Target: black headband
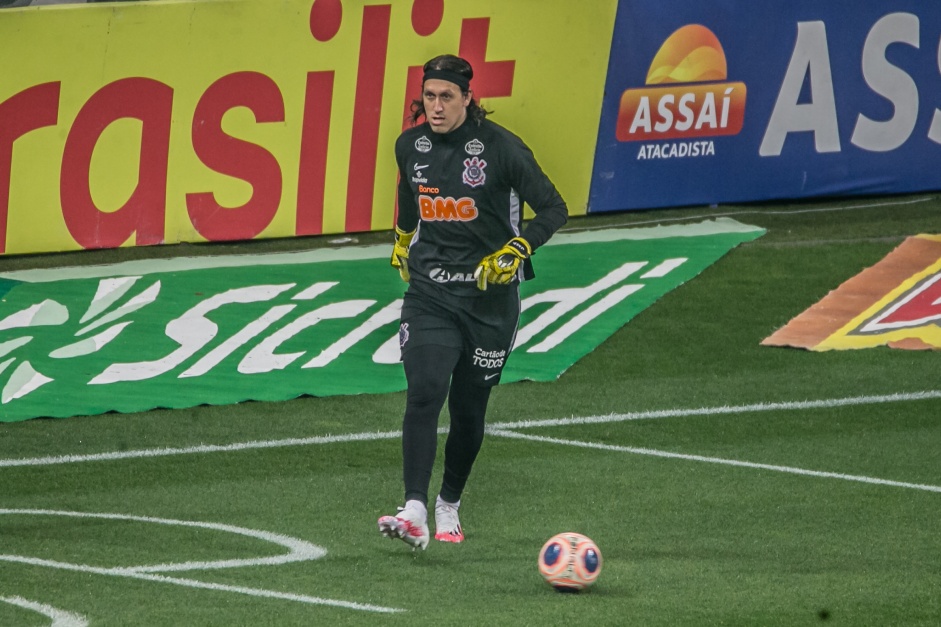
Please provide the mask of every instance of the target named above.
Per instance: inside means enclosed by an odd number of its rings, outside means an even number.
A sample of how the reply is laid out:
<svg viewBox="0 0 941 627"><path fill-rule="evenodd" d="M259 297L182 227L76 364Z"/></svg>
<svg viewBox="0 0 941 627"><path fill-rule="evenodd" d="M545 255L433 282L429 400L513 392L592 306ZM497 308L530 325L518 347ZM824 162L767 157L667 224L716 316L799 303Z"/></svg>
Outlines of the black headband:
<svg viewBox="0 0 941 627"><path fill-rule="evenodd" d="M468 91L470 83L468 78L454 71L443 69L430 69L424 72L423 83L430 79L438 79L451 82L459 86L463 92Z"/></svg>

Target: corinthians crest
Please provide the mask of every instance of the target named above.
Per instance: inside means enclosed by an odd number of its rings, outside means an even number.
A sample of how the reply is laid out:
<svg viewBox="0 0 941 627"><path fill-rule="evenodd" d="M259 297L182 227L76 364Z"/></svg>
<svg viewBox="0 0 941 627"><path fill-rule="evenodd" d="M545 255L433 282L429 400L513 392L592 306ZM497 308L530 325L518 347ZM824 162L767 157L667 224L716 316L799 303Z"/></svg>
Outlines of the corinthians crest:
<svg viewBox="0 0 941 627"><path fill-rule="evenodd" d="M475 156L464 160L465 169L463 173L463 182L473 188L481 186L485 183L486 175L484 171L487 162Z"/></svg>

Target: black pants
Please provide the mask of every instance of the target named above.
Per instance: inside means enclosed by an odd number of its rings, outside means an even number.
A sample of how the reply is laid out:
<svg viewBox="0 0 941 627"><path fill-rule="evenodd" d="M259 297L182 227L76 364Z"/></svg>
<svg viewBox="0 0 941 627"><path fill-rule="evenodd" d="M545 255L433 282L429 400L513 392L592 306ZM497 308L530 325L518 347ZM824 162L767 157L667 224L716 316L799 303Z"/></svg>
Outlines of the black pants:
<svg viewBox="0 0 941 627"><path fill-rule="evenodd" d="M476 385L467 359L461 359L462 349L430 344L416 347L404 354L403 360L408 386L406 406L403 422L403 475L406 500L416 499L428 504L428 491L437 449L437 431L439 415L447 398L450 416L450 429L445 446L444 475L440 494L445 501L454 502L459 501L484 438L485 416L491 388Z"/></svg>

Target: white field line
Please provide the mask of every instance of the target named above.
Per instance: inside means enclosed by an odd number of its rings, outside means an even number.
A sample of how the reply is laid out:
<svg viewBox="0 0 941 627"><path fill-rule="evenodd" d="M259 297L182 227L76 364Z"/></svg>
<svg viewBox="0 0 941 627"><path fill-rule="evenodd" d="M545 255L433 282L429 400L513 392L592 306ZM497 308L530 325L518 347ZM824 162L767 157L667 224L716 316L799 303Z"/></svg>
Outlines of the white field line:
<svg viewBox="0 0 941 627"><path fill-rule="evenodd" d="M83 616L76 614L64 611L48 605L30 601L21 597L4 597L0 596L0 602L17 606L40 614L52 620L49 627L86 627L89 623Z"/></svg>
<svg viewBox="0 0 941 627"><path fill-rule="evenodd" d="M730 415L762 412L818 409L936 399L941 398L941 389L921 392L863 396L805 401L779 402L701 408L656 410L570 418L491 423L487 431L541 427L562 426L685 417ZM200 445L189 447L144 449L88 454L79 454L24 458L12 458L0 459L0 468L30 466L45 466L63 464L213 453L352 442L373 441L400 438L402 433L398 431L370 432L261 441L251 441L221 445Z"/></svg>
<svg viewBox="0 0 941 627"><path fill-rule="evenodd" d="M1 561L53 568L68 571L109 576L115 576L147 581L173 584L193 588L235 593L256 597L294 601L303 603L382 613L396 613L406 611L401 609L380 606L276 591L206 582L196 580L158 575L115 568L106 568L12 555L0 555Z"/></svg>
<svg viewBox="0 0 941 627"><path fill-rule="evenodd" d="M326 555L326 549L302 540L284 535L225 524L118 514L36 509L0 509L0 515L54 516L127 521L172 526L207 529L214 531L245 536L278 545L289 550L286 554L268 557L117 567L98 567L16 555L0 554L0 562L17 563L91 574L121 577L254 596L372 612L391 613L406 611L402 609L320 597L254 588L227 585L156 574L162 572L232 568L265 565L281 565L293 562L318 560ZM14 602L1 596L0 601Z"/></svg>
<svg viewBox="0 0 941 627"><path fill-rule="evenodd" d="M941 493L941 486L909 483L855 475L810 470L793 467L749 462L745 461L676 453L652 449L629 447L524 434L505 430L493 431L493 435L524 440L633 454L716 464L793 474L814 477L838 479L863 483L913 489Z"/></svg>
<svg viewBox="0 0 941 627"><path fill-rule="evenodd" d="M679 409L657 410L561 419L528 420L504 423L494 423L488 427L493 430L608 423L615 422L668 418L723 415L777 411L820 409L827 409L839 407L941 399L941 389L910 393L900 393L885 395L871 395L820 400L773 402L733 406L724 406L693 409Z"/></svg>
<svg viewBox="0 0 941 627"><path fill-rule="evenodd" d="M279 546L288 550L285 554L253 558L192 562L112 568L111 571L145 572L151 573L160 572L232 568L266 565L277 565L321 559L328 553L324 548L306 541L280 534L220 523L180 520L120 514L38 509L0 509L0 515L52 516L78 518L126 521L158 525L206 529L218 532L244 536ZM0 556L0 560L10 556Z"/></svg>
<svg viewBox="0 0 941 627"><path fill-rule="evenodd" d="M391 431L389 432L369 432L329 436L320 436L262 441L251 441L221 445L199 445L190 447L142 449L79 455L65 455L16 459L14 458L0 459L0 468L22 466L43 466L61 464L131 459L224 452L235 452L249 450L350 442L392 439L401 437L401 431Z"/></svg>

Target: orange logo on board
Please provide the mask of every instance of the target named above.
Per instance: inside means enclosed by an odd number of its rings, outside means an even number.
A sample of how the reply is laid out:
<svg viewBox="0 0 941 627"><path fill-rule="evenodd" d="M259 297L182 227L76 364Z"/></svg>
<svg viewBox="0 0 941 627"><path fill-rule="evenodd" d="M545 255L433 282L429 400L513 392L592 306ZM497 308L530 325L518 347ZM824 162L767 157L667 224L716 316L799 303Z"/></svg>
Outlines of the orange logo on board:
<svg viewBox="0 0 941 627"><path fill-rule="evenodd" d="M452 197L430 196L422 194L418 196L420 216L423 221L470 221L477 217L478 211L473 198L465 197L458 199Z"/></svg>
<svg viewBox="0 0 941 627"><path fill-rule="evenodd" d="M727 69L726 58L720 42L708 28L694 24L681 27L667 38L653 59L646 78L646 87L628 89L622 94L616 128L616 139L622 142L708 137L739 134L743 125L747 87L741 82L727 82Z"/></svg>

